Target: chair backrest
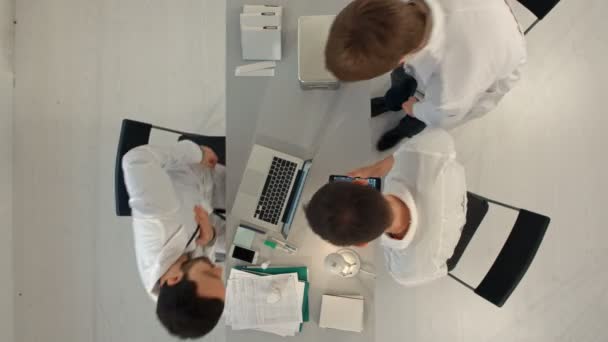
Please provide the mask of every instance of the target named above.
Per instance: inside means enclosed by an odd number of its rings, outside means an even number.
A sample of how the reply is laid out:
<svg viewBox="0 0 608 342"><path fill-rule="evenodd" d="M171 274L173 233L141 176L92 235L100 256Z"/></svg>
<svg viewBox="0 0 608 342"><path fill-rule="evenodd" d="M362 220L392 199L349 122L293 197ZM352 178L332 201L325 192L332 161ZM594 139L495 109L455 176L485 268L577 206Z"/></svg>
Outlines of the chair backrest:
<svg viewBox="0 0 608 342"><path fill-rule="evenodd" d="M122 166L122 158L128 151L138 146L144 145L148 143L150 136L152 125L145 123L127 119L124 119L122 124L116 156L114 180L115 190L115 196L116 212L117 216L131 216L131 209L128 202L129 201L129 197L124 180Z"/></svg>
<svg viewBox="0 0 608 342"><path fill-rule="evenodd" d="M469 194L469 200L473 197L481 211L472 216L475 220L467 233L463 229L463 233L453 256L450 260L457 258L452 263L448 262L448 267L454 268L483 218L488 208L487 201L519 212L515 223L497 258L478 286L474 288L450 274L454 278L485 299L499 307L503 306L526 273L534 258L540 246L550 222L550 218L546 216L526 210L516 208L473 194ZM484 206L479 203L480 200L486 202L485 213L483 210ZM483 212L483 215L479 221L479 214ZM470 215L467 214L467 221Z"/></svg>
<svg viewBox="0 0 608 342"><path fill-rule="evenodd" d="M460 238L452 256L447 262L448 270L450 271L454 269L474 235L487 213L489 209L489 205L486 200L471 193L467 193L467 204L466 223L462 230Z"/></svg>
<svg viewBox="0 0 608 342"><path fill-rule="evenodd" d="M561 0L516 0L520 3L536 16L538 20L542 20L559 2Z"/></svg>
<svg viewBox="0 0 608 342"><path fill-rule="evenodd" d="M550 222L550 218L533 212L521 209L515 224L508 238L487 274L475 290L476 293L491 302L500 307L504 304L517 286L527 271L539 248Z"/></svg>

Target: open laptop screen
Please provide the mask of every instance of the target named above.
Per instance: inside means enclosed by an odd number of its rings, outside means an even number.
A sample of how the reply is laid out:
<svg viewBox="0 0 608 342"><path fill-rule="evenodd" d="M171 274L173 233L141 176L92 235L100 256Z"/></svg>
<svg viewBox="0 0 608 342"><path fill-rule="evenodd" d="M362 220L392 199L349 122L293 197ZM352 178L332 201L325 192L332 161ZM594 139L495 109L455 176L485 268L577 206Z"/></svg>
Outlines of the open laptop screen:
<svg viewBox="0 0 608 342"><path fill-rule="evenodd" d="M312 160L304 161L304 164L301 170L299 170L290 195L282 220L284 223L281 233L285 239L288 235L291 229L291 225L292 223L298 208L302 192L304 187L312 164Z"/></svg>

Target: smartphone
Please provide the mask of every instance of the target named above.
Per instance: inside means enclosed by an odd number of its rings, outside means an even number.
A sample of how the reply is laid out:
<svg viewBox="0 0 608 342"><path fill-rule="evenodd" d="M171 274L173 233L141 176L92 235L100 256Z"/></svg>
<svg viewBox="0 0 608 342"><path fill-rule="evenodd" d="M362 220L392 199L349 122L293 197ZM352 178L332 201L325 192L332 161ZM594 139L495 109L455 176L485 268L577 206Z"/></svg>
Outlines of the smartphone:
<svg viewBox="0 0 608 342"><path fill-rule="evenodd" d="M236 245L232 245L229 254L231 257L248 263L254 264L257 262L258 256L258 252L245 248Z"/></svg>
<svg viewBox="0 0 608 342"><path fill-rule="evenodd" d="M381 191L381 178L374 177L366 178L353 178L348 176L338 175L331 175L329 178L329 182L352 182L355 180L359 179L367 181L368 186L369 186L376 189L376 190Z"/></svg>

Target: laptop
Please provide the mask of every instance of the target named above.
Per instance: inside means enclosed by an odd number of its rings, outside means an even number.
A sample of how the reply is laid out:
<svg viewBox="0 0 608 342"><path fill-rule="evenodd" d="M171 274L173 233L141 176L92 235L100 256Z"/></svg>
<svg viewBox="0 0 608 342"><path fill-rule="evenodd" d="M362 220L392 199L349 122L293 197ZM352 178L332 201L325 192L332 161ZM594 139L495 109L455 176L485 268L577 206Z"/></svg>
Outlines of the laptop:
<svg viewBox="0 0 608 342"><path fill-rule="evenodd" d="M238 190L232 212L242 221L266 230L280 233L286 239L291 229L292 222L297 211L303 189L312 164L312 160L304 160L257 144L253 146L240 186Z"/></svg>

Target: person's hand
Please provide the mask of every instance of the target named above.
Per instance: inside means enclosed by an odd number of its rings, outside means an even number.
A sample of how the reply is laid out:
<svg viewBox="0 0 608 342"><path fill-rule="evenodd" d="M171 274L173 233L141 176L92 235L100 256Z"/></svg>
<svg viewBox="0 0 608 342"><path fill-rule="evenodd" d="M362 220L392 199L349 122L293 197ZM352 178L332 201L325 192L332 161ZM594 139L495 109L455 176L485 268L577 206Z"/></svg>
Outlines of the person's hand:
<svg viewBox="0 0 608 342"><path fill-rule="evenodd" d="M354 178L384 177L389 173L392 168L394 163L394 159L392 155L374 164L354 170L348 173L347 176Z"/></svg>
<svg viewBox="0 0 608 342"><path fill-rule="evenodd" d="M205 246L211 241L212 241L215 236L215 228L211 225L208 213L200 206L198 205L194 207L195 220L199 227L200 231L199 236L196 241L196 244L200 246Z"/></svg>
<svg viewBox="0 0 608 342"><path fill-rule="evenodd" d="M412 96L406 102L402 104L402 107L405 113L410 116L414 117L413 108L415 103L419 101L414 97Z"/></svg>
<svg viewBox="0 0 608 342"><path fill-rule="evenodd" d="M369 184L368 180L367 180L363 178L357 178L352 181L353 185L354 184L365 186L368 186Z"/></svg>
<svg viewBox="0 0 608 342"><path fill-rule="evenodd" d="M353 178L370 178L373 172L373 168L369 166L367 166L352 171L346 174L350 177Z"/></svg>
<svg viewBox="0 0 608 342"><path fill-rule="evenodd" d="M203 159L201 160L201 164L206 167L213 169L216 165L218 161L218 157L214 151L210 148L206 146L201 146L201 149L203 153Z"/></svg>

